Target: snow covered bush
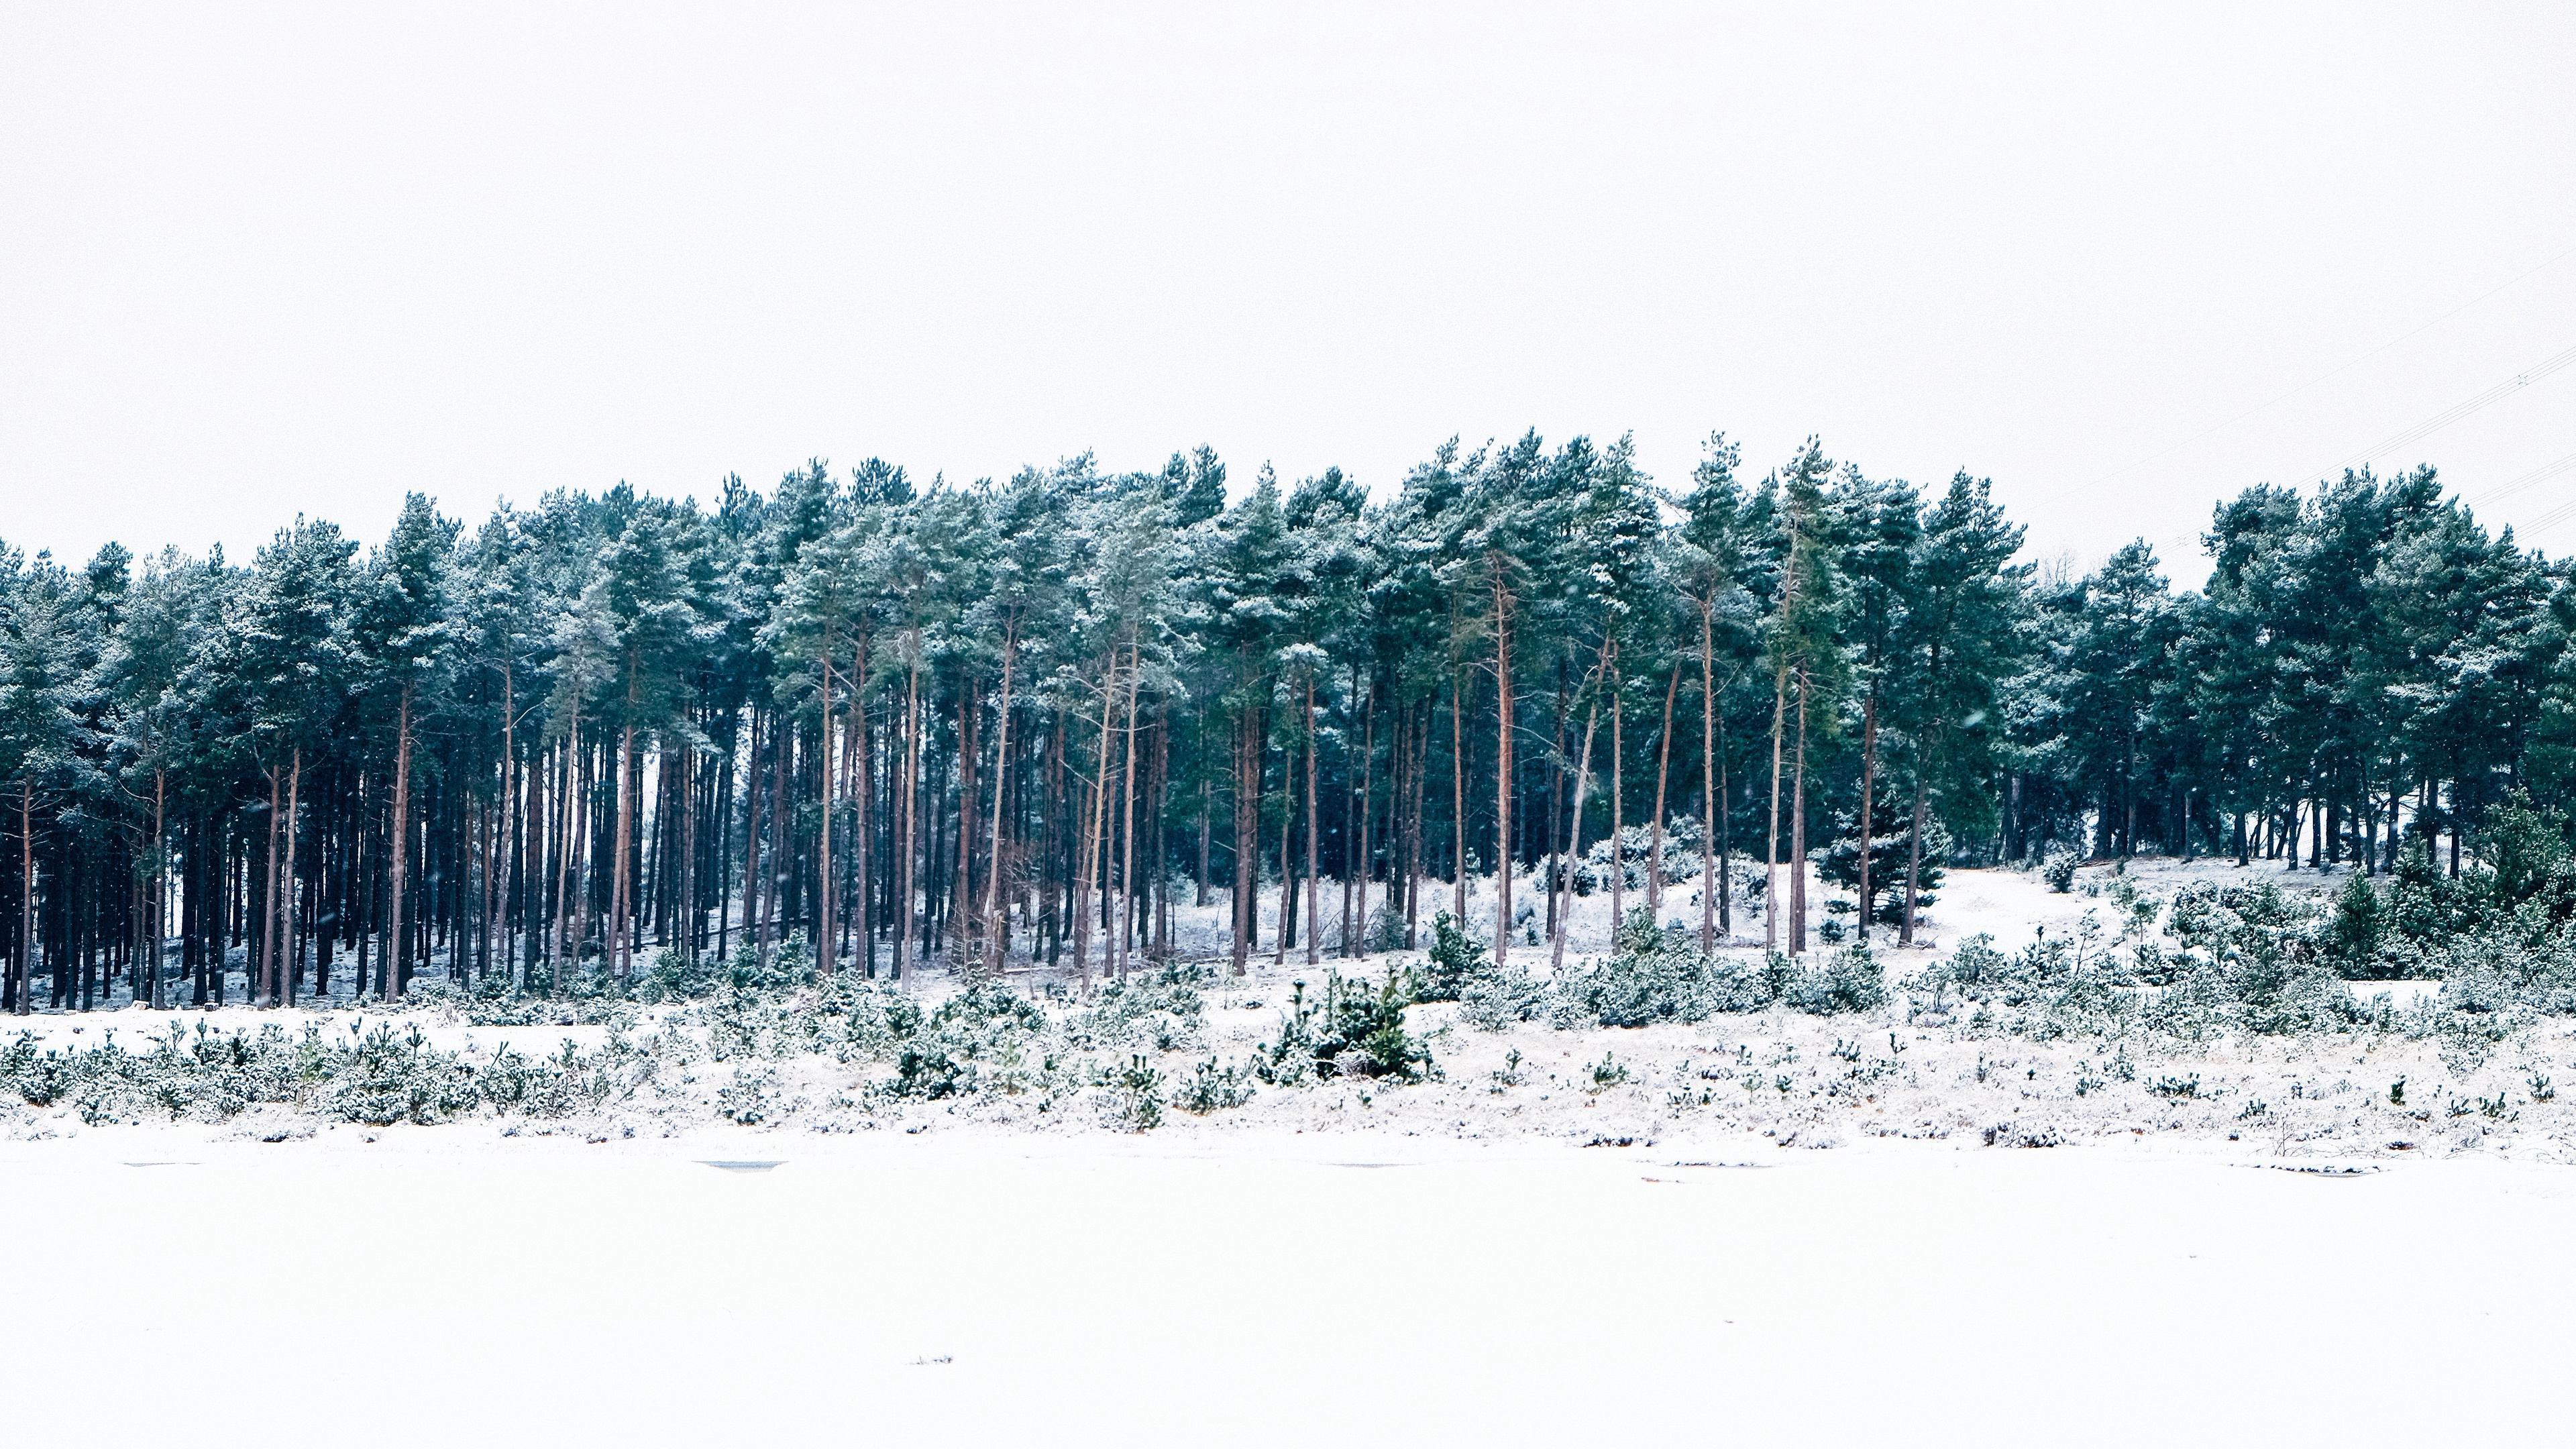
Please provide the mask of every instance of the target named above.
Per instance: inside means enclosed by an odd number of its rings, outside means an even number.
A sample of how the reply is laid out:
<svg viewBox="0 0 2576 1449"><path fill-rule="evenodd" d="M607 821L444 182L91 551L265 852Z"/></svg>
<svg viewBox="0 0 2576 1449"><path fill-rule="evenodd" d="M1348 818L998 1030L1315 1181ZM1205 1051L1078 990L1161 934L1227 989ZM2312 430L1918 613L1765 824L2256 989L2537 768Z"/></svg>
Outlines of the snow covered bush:
<svg viewBox="0 0 2576 1449"><path fill-rule="evenodd" d="M1427 955L1424 979L1417 998L1424 1001L1452 1001L1461 999L1475 984L1493 974L1494 967L1484 944L1469 937L1450 913L1444 910L1435 915L1433 943Z"/></svg>
<svg viewBox="0 0 2576 1449"><path fill-rule="evenodd" d="M1220 1069L1213 1056L1197 1064L1190 1078L1182 1083L1173 1098L1173 1104L1195 1115L1206 1115L1217 1110L1243 1107L1256 1092L1246 1069L1231 1063Z"/></svg>
<svg viewBox="0 0 2576 1449"><path fill-rule="evenodd" d="M1291 1009L1282 1022L1280 1036L1258 1049L1252 1069L1262 1082L1291 1085L1326 1076L1389 1076L1408 1083L1426 1080L1438 1070L1426 1045L1406 1031L1402 1012L1410 1001L1392 970L1380 988L1372 990L1364 983L1329 974L1321 1007L1309 1003L1304 982L1295 983Z"/></svg>

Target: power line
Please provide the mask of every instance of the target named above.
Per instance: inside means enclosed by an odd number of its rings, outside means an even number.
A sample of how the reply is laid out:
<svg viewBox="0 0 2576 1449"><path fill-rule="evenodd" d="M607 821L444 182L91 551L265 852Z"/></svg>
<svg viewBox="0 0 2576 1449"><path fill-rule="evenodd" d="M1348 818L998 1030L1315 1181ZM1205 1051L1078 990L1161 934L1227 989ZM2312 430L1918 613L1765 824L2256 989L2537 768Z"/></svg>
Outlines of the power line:
<svg viewBox="0 0 2576 1449"><path fill-rule="evenodd" d="M2330 380L2375 357L2434 328L2565 259L2576 254L2576 247L2570 247L2421 325L2287 391L2282 392L2184 440L2095 478L2090 486L2096 486L2176 453L2225 429Z"/></svg>
<svg viewBox="0 0 2576 1449"><path fill-rule="evenodd" d="M2339 472L2420 440L2576 362L2576 347L2572 347L2493 387L2342 461L2334 471Z"/></svg>

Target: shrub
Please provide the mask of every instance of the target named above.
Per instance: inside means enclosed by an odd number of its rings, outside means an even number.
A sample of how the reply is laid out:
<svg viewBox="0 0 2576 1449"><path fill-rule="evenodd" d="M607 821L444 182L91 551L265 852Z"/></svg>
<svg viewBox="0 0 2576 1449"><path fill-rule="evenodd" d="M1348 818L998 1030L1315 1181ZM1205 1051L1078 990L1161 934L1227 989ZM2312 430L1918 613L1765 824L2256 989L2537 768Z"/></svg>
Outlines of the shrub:
<svg viewBox="0 0 2576 1449"><path fill-rule="evenodd" d="M2052 893L2071 894L2079 860L2073 853L2062 853L2049 857L2042 867L2041 873Z"/></svg>
<svg viewBox="0 0 2576 1449"><path fill-rule="evenodd" d="M1283 1021L1279 1037L1259 1050L1253 1071L1264 1082L1292 1084L1318 1076L1391 1076L1406 1082L1421 1082L1437 1070L1427 1046L1404 1030L1403 1012L1408 1000L1392 970L1378 991L1331 974L1320 1010L1308 1004L1304 982L1295 983L1291 1011Z"/></svg>
<svg viewBox="0 0 2576 1449"><path fill-rule="evenodd" d="M1197 1064L1191 1077L1182 1083L1173 1098L1173 1104L1195 1115L1206 1115L1216 1110L1238 1108L1246 1104L1255 1093L1248 1071L1233 1064L1220 1068L1212 1057Z"/></svg>
<svg viewBox="0 0 2576 1449"><path fill-rule="evenodd" d="M1424 983L1419 999L1426 1001L1452 1001L1461 999L1473 986L1492 975L1495 969L1484 945L1468 936L1449 912L1441 911L1434 918L1434 941L1429 951Z"/></svg>

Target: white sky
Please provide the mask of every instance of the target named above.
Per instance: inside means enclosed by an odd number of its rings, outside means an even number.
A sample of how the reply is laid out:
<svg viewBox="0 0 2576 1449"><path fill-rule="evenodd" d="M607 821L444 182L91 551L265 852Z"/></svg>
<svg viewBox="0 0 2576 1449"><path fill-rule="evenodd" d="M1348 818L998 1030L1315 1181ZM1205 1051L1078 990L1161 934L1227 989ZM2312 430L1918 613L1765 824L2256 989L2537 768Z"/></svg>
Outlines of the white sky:
<svg viewBox="0 0 2576 1449"><path fill-rule="evenodd" d="M470 518L557 486L709 493L728 471L763 486L810 454L972 478L1089 449L1123 469L1208 441L1246 482L1265 458L1291 479L1337 463L1382 489L1446 437L1635 433L1647 469L1678 485L1713 428L1741 439L1757 474L1811 433L1870 473L1938 484L1960 466L1990 477L2041 553L2093 559L2128 538L2196 534L2213 500L2256 481L2305 482L2576 344L2576 7L1950 9L1201 6L1119 13L972 7L118 7L0 3L0 538L81 558L103 541L247 551L299 510L377 538L410 488ZM2472 497L2576 453L2576 365L2382 458L2382 470L2426 459ZM2480 509L2525 526L2576 498L2576 467ZM2576 516L2532 541L2576 550Z"/></svg>

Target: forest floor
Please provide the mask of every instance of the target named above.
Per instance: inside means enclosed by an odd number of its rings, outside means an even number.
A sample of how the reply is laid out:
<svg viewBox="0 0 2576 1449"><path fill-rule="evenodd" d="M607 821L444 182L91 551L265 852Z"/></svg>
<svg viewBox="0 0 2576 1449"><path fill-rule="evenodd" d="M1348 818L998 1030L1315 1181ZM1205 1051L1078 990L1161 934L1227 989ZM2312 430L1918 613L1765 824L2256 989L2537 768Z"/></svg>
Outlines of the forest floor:
<svg viewBox="0 0 2576 1449"><path fill-rule="evenodd" d="M36 1371L11 1398L13 1433L132 1444L182 1429L282 1442L896 1443L1558 1442L1671 1433L1835 1446L1899 1436L1989 1443L2450 1442L2546 1426L2576 1257L2554 1250L2576 1201L2576 1121L2549 1079L2576 1082L2576 1020L2545 1019L2473 1060L2397 1033L2225 1039L2143 1055L1910 1023L1901 993L1881 1010L1820 1017L1775 1010L1631 1030L1471 1029L1453 1003L1409 1008L1440 1069L1436 1081L1259 1086L1241 1106L1135 1126L1106 1088L1037 1106L1002 1093L931 1102L870 1093L894 1068L813 1053L770 1062L763 1123L725 1121L716 1097L747 1068L702 1058L617 1101L552 1119L472 1113L438 1126L365 1126L271 1105L212 1121L87 1123L65 1106L0 1109L0 1186L20 1227L0 1285L0 1355ZM2109 908L2092 867L2063 895L2020 873L1954 871L1923 948L1881 954L1893 982L1982 930L2007 944ZM1150 1059L1168 1084L1274 1037L1304 953L1206 986L1197 1029ZM382 1011L42 1015L29 1023L52 1048L185 1026L346 1030ZM395 1018L467 1058L600 1047L611 1025L472 1026L451 1002ZM2153 894L2234 866L2137 862L2131 878ZM1601 949L1607 901L1577 918L1579 949ZM684 1029L648 1007L619 1032Z"/></svg>

